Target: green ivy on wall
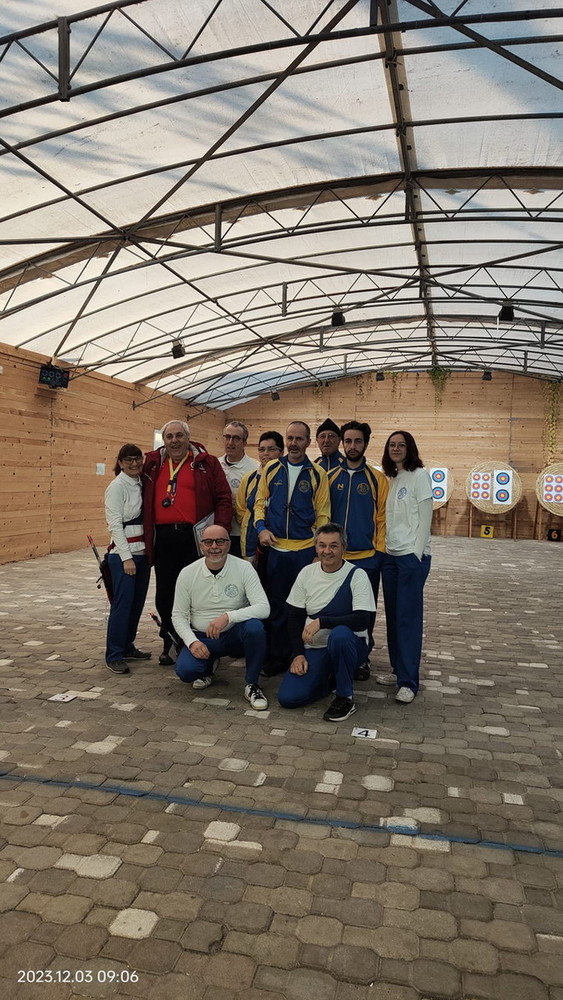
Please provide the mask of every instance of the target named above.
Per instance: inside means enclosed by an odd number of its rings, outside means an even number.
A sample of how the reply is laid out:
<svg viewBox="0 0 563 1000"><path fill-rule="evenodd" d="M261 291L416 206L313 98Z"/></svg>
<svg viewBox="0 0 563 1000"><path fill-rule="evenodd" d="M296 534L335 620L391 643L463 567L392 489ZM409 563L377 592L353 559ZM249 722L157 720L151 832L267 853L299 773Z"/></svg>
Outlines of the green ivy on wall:
<svg viewBox="0 0 563 1000"><path fill-rule="evenodd" d="M554 462L557 450L557 442L559 418L561 395L561 382L547 381L544 384L544 426L543 430L544 450L544 464L549 465Z"/></svg>
<svg viewBox="0 0 563 1000"><path fill-rule="evenodd" d="M434 388L435 404L435 409L438 409L442 405L445 388L447 381L451 374L450 370L436 366L427 371Z"/></svg>

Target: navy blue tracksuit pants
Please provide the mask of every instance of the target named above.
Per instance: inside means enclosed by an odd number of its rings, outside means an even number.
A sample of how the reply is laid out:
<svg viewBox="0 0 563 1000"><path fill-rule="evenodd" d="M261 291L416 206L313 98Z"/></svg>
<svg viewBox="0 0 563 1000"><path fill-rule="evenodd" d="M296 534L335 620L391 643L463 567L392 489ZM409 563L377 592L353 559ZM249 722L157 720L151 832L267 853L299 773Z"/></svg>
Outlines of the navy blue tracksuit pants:
<svg viewBox="0 0 563 1000"><path fill-rule="evenodd" d="M392 669L396 675L398 687L409 687L416 695L419 685L419 674L422 645L423 617L423 590L430 568L431 556L423 556L421 561L412 553L401 556L385 555L382 568L382 576L387 633L388 650Z"/></svg>

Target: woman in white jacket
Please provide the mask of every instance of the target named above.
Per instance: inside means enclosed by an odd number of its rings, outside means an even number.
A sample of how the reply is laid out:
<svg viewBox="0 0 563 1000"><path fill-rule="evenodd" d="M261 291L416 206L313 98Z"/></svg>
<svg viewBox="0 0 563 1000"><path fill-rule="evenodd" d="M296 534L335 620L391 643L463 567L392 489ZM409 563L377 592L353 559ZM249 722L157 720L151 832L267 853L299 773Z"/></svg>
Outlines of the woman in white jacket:
<svg viewBox="0 0 563 1000"><path fill-rule="evenodd" d="M420 458L415 440L408 431L396 431L386 441L381 467L390 480L386 509L386 553L382 567L382 575L389 656L398 686L396 701L407 704L412 702L418 691L423 627L423 590L430 568L430 537L433 506L431 479Z"/></svg>
<svg viewBox="0 0 563 1000"><path fill-rule="evenodd" d="M106 653L106 665L114 674L129 674L128 660L148 660L152 654L137 649L134 644L139 621L145 602L149 581L150 569L146 555L143 532L142 502L140 474L143 462L143 454L135 444L124 444L119 452L114 470L116 477L105 492L105 514L111 537L111 544L108 560L112 580L113 594L107 630Z"/></svg>

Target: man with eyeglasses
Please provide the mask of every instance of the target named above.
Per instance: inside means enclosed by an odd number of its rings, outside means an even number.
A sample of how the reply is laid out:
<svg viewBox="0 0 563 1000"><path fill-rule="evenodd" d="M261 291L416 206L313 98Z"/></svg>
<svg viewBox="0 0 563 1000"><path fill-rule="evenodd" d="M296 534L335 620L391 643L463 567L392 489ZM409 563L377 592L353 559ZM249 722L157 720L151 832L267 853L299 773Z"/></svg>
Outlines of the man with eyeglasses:
<svg viewBox="0 0 563 1000"><path fill-rule="evenodd" d="M241 554L244 558L251 559L258 570L261 580L265 581L261 571L263 567L263 556L267 554L267 550L260 550L258 544L258 537L254 522L254 507L257 489L262 471L269 461L282 457L284 450L284 443L282 435L276 431L265 431L260 436L257 450L260 464L258 468L246 474L243 479L236 494L235 503L236 514L240 525ZM259 553L261 557L257 567L256 560Z"/></svg>
<svg viewBox="0 0 563 1000"><path fill-rule="evenodd" d="M176 664L176 673L183 682L191 682L194 690L204 690L212 684L218 660L223 656L244 657L246 662L244 696L253 709L260 711L268 708L268 702L258 683L266 651L266 636L262 620L268 618L270 606L257 574L249 562L229 554L230 540L227 530L216 524L206 527L200 540L204 557L180 571L176 586L172 620L175 630L184 643Z"/></svg>
<svg viewBox="0 0 563 1000"><path fill-rule="evenodd" d="M234 419L224 427L223 435L225 454L218 459L231 488L233 502L234 506L238 490L244 477L258 468L258 462L246 454L245 447L248 437L248 429L245 424ZM241 557L241 529L239 521L235 515L233 519L230 531L231 541L231 555Z"/></svg>
<svg viewBox="0 0 563 1000"><path fill-rule="evenodd" d="M161 433L163 441L162 447L146 455L142 476L144 537L147 555L155 567L156 589L155 604L162 623L160 633L163 640L163 650L159 658L160 665L172 665L174 661L170 655L175 637L171 618L176 581L181 569L199 558L193 527L209 516L215 524L229 530L233 514L231 491L217 457L210 455L202 444L191 440L188 423L174 419L164 424Z"/></svg>
<svg viewBox="0 0 563 1000"><path fill-rule="evenodd" d="M331 418L328 418L318 426L316 433L316 441L320 454L314 461L319 465L328 473L332 470L339 467L344 462L344 455L340 452L341 436L341 431L339 427Z"/></svg>

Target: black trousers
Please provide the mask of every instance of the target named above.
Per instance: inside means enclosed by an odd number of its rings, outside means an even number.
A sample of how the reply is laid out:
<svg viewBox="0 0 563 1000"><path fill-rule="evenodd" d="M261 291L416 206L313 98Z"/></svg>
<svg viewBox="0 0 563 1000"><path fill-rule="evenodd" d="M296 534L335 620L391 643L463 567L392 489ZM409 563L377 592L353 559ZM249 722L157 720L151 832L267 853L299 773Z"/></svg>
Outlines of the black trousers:
<svg viewBox="0 0 563 1000"><path fill-rule="evenodd" d="M156 532L154 562L156 585L155 603L162 625L160 632L166 650L171 647L172 639L179 641L173 629L171 618L176 581L181 570L199 558L195 542L192 524L178 524L176 525L156 525Z"/></svg>

